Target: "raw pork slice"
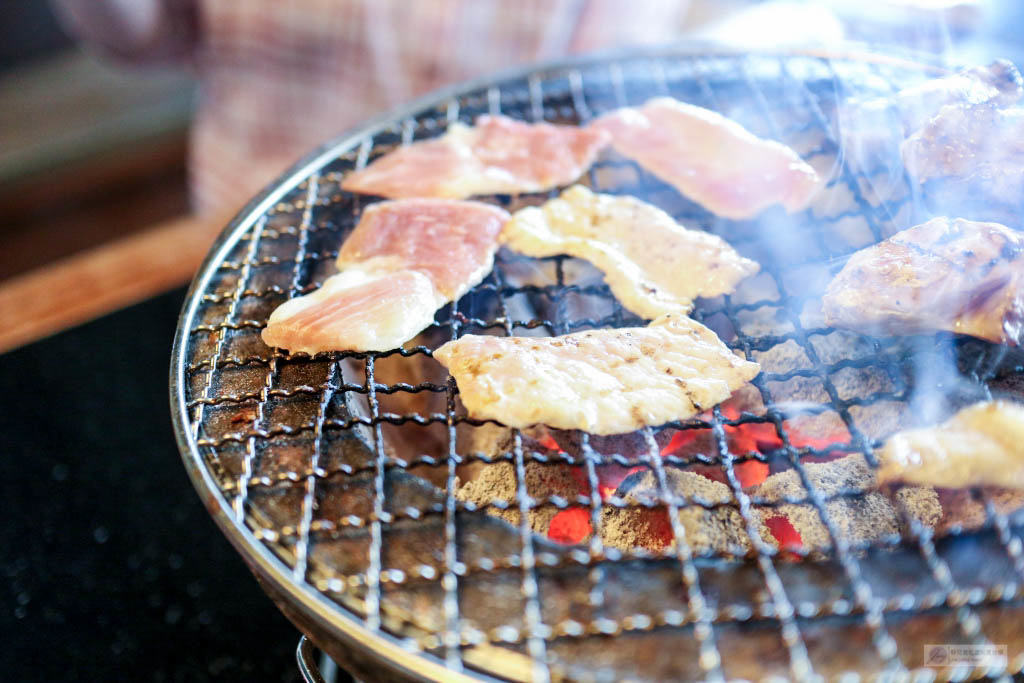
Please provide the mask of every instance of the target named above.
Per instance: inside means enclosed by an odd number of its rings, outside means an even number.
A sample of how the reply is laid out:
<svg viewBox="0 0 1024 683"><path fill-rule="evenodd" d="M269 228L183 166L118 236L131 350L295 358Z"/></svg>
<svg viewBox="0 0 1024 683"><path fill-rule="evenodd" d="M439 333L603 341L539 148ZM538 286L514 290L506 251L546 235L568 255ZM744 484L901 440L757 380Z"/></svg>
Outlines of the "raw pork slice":
<svg viewBox="0 0 1024 683"><path fill-rule="evenodd" d="M607 133L571 126L542 123L529 124L501 116L484 115L478 118L474 127L457 122L452 124L445 135L401 147L377 159L364 169L352 172L343 181L342 188L349 191L395 198L419 197L462 198L485 194L539 192L572 182L585 172L608 141Z"/></svg>
<svg viewBox="0 0 1024 683"><path fill-rule="evenodd" d="M524 428L538 423L561 429L578 429L602 435L630 432L643 427L689 418L727 398L734 390L751 380L760 370L756 363L745 361L728 349L712 331L684 315L663 315L647 327L596 330L549 338L468 336L446 343L434 352L434 357L447 367L457 381L462 401L472 418L493 419L511 427Z"/></svg>
<svg viewBox="0 0 1024 683"><path fill-rule="evenodd" d="M948 488L983 486L1024 489L1024 405L998 400L979 403L964 409L940 425L903 431L889 438L879 454L880 465L878 477L880 483L895 481Z"/></svg>
<svg viewBox="0 0 1024 683"><path fill-rule="evenodd" d="M498 245L497 238L509 215L505 210L482 202L433 199L407 199L373 204L365 209L357 226L342 246L336 264L340 271L355 264L372 261L389 263L394 270L407 269L419 271L429 276L440 294L447 300L456 300L490 272Z"/></svg>
<svg viewBox="0 0 1024 683"><path fill-rule="evenodd" d="M456 300L491 271L499 232L510 214L499 208L478 202L435 199L413 199L378 203L366 208L356 228L342 247L337 263L342 272L327 279L318 291L285 302L272 313L261 336L268 345L309 353L332 350L377 351L396 348L432 323L435 311L447 302Z"/></svg>
<svg viewBox="0 0 1024 683"><path fill-rule="evenodd" d="M758 264L741 256L721 238L705 232L685 229L659 208L632 197L597 194L582 186L574 186L542 206L525 208L515 213L502 231L501 240L512 249L533 257L567 254L588 260L605 273L610 289L626 308L646 318L654 318L667 313L685 313L692 309L693 299L699 296L715 296L731 292L740 280L759 271Z"/></svg>
<svg viewBox="0 0 1024 683"><path fill-rule="evenodd" d="M367 270L361 267L354 267L325 280L321 288L310 294L287 301L273 312L262 335L263 341L269 345L312 354L327 350L384 350L395 347L414 336L433 321L435 310L444 303L428 276L415 270Z"/></svg>
<svg viewBox="0 0 1024 683"><path fill-rule="evenodd" d="M822 183L817 172L788 147L778 142L759 138L735 122L715 112L666 97L651 99L643 107L619 109L597 118L589 128L609 132L613 146L619 153L636 161L689 198L720 216L733 219L752 218L771 205L780 204L789 212L804 210Z"/></svg>
<svg viewBox="0 0 1024 683"><path fill-rule="evenodd" d="M829 285L823 298L823 310L827 324L874 334L914 334L945 330L1004 344L1019 345L1024 332L1024 236L1002 225L939 217L897 233L885 241L856 252Z"/></svg>

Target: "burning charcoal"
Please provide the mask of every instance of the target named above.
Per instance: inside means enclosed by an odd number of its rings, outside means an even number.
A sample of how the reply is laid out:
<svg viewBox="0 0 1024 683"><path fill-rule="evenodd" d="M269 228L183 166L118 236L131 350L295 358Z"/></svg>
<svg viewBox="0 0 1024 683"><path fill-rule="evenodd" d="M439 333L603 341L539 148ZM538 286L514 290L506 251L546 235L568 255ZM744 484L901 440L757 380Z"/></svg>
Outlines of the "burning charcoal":
<svg viewBox="0 0 1024 683"><path fill-rule="evenodd" d="M804 350L792 340L787 341L762 351L754 351L754 359L761 364L763 369L768 368L767 372L776 373L785 373L808 366L809 361ZM764 335L772 335L773 331L765 330Z"/></svg>
<svg viewBox="0 0 1024 683"><path fill-rule="evenodd" d="M925 526L933 528L938 524L943 512L936 489L926 486L905 486L896 491L890 497L901 512L900 522L902 532L907 533L907 517L918 520Z"/></svg>
<svg viewBox="0 0 1024 683"><path fill-rule="evenodd" d="M631 460L641 460L649 454L650 449L642 430L629 433L605 436L595 435L589 435L589 445L594 452L603 455L613 455L617 454ZM582 437L583 432L576 430L549 429L550 433L560 447L575 458L583 457ZM660 449L665 446L672 436L665 431L655 433L654 438Z"/></svg>
<svg viewBox="0 0 1024 683"><path fill-rule="evenodd" d="M649 459L650 448L642 431L607 436L589 435L589 444L592 452L602 457L604 464L595 466L599 492L603 499L607 499L624 479L639 467L622 466L614 463L610 456L618 455L632 462L642 462ZM564 430L550 429L548 439L541 442L555 449L561 449L579 462L583 462L582 432L575 430ZM672 437L672 430L663 430L654 434L654 441L663 456ZM576 469L576 475L582 483L586 481L586 470L581 466Z"/></svg>
<svg viewBox="0 0 1024 683"><path fill-rule="evenodd" d="M849 543L871 542L906 531L901 513L888 498L876 489L874 472L861 454L852 454L830 462L804 464L808 477L817 492L826 499L825 508L839 535ZM799 534L803 546L810 551L826 551L832 546L831 538L815 506L811 503L759 506L758 512L767 525L772 518L784 517ZM907 514L932 527L942 514L936 492L928 487L905 487L897 496L897 503L905 508ZM763 501L777 502L786 498L807 500L808 494L796 470L789 470L770 476L752 494Z"/></svg>
<svg viewBox="0 0 1024 683"><path fill-rule="evenodd" d="M500 501L508 504L507 510L496 507L487 508L487 513L505 520L518 528L521 519L517 497L517 481L513 464L509 462L483 464L473 479L460 486L456 492L456 499L481 506ZM578 496L584 493L578 481L573 475L572 466L560 463L550 464L528 461L525 465L525 482L528 495L536 501L545 500L556 495L570 502L575 502ZM529 527L535 532L543 535L547 534L551 520L559 510L551 504L528 510Z"/></svg>
<svg viewBox="0 0 1024 683"><path fill-rule="evenodd" d="M785 420L786 429L791 443L797 447L806 446L810 447L821 448L831 443L848 443L850 439L849 432L840 415L836 412L831 410L817 414L797 414Z"/></svg>
<svg viewBox="0 0 1024 683"><path fill-rule="evenodd" d="M849 407L849 412L856 426L866 438L879 440L883 439L894 433L906 428L913 423L914 416L910 407L905 401L889 400L879 400L875 402L863 405L853 405Z"/></svg>
<svg viewBox="0 0 1024 683"><path fill-rule="evenodd" d="M666 480L672 494L685 500L686 505L679 508L679 519L685 534L686 542L694 553L709 553L745 555L751 547L741 516L736 508L728 505L734 500L730 489L725 485L694 473L671 468L665 468ZM657 551L674 546L674 537L668 517L667 507L661 504L660 490L655 473L649 470L635 473L622 482L615 495L625 500L628 506L622 508L606 506L602 514L602 539L605 545L623 550L642 549ZM700 506L697 502L724 506L711 509Z"/></svg>
<svg viewBox="0 0 1024 683"><path fill-rule="evenodd" d="M457 426L457 435L458 453L463 454L481 454L491 457L504 453L511 453L514 447L512 430L489 422L479 426L473 426L463 423ZM460 481L468 482L476 478L482 470L491 464L474 459L459 465L457 471Z"/></svg>

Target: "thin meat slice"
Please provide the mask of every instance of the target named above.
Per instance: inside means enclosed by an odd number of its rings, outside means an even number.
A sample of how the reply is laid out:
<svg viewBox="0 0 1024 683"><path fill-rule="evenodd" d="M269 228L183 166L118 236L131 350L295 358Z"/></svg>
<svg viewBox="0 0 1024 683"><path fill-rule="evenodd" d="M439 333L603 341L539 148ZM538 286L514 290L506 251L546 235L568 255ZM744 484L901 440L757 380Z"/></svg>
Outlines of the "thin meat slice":
<svg viewBox="0 0 1024 683"><path fill-rule="evenodd" d="M342 246L336 264L340 270L372 259L386 259L394 269L412 269L428 275L444 300L456 300L485 277L493 267L493 258L498 246L498 236L509 215L505 210L482 202L435 199L408 199L374 204L364 210L358 225Z"/></svg>
<svg viewBox="0 0 1024 683"><path fill-rule="evenodd" d="M630 432L643 427L688 418L719 403L760 372L757 364L743 360L727 348L712 331L682 314L659 317L647 327L596 330L549 338L503 337L469 335L447 343L435 351L433 356L446 366L456 379L463 404L472 418L496 420L511 427L524 428L538 423L561 429L578 429L601 435Z"/></svg>
<svg viewBox="0 0 1024 683"><path fill-rule="evenodd" d="M1024 189L1024 107L1001 108L991 103L970 106L948 105L939 110L938 114L921 129L904 141L900 148L903 161L911 177L921 184L935 180L944 183L929 189L929 199L941 202L968 198L985 202L997 202L1017 208Z"/></svg>
<svg viewBox="0 0 1024 683"><path fill-rule="evenodd" d="M377 159L366 168L350 173L343 181L342 188L349 191L395 198L432 197L457 199L486 194L539 192L573 182L590 167L609 138L604 132L571 126L542 123L529 124L498 115L485 115L478 118L474 127L457 122L452 124L444 136L401 147Z"/></svg>
<svg viewBox="0 0 1024 683"><path fill-rule="evenodd" d="M950 488L981 486L1024 489L1024 406L1007 401L998 400L979 403L963 409L941 425L903 431L891 436L879 452L878 483L896 482Z"/></svg>
<svg viewBox="0 0 1024 683"><path fill-rule="evenodd" d="M870 136L882 134L894 128L897 133L908 136L921 128L946 105L969 106L988 103L1008 105L1020 99L1023 92L1021 75L1013 64L1005 60L997 60L990 65L967 68L950 75L929 80L903 89L890 96L847 102L840 111L844 140L853 141L856 136Z"/></svg>
<svg viewBox="0 0 1024 683"><path fill-rule="evenodd" d="M482 203L434 199L385 201L368 207L338 256L339 274L329 277L317 291L285 302L272 313L261 336L267 345L309 353L334 350L379 351L396 348L431 324L436 310L449 301L456 300L485 277L491 269L501 227L509 216L505 210Z"/></svg>
<svg viewBox="0 0 1024 683"><path fill-rule="evenodd" d="M778 142L759 138L735 122L715 112L666 97L651 99L643 107L619 109L597 118L589 128L609 132L613 146L619 153L636 161L689 198L720 216L733 219L752 218L771 205L780 204L789 212L804 210L822 183L817 172L790 148Z"/></svg>
<svg viewBox="0 0 1024 683"><path fill-rule="evenodd" d="M1003 107L1018 101L1024 92L1021 75L1013 64L1005 60L998 60L989 65L969 68L940 78L935 78L903 89L890 96L846 102L839 109L839 127L844 153L851 164L861 172L872 173L883 169L902 174L900 164L901 146L906 139L933 135L923 131L930 121L944 110L948 118L956 118L956 112L968 112L978 107ZM969 134L962 122L951 126L961 128L961 134ZM904 149L902 156L906 161L908 154Z"/></svg>
<svg viewBox="0 0 1024 683"><path fill-rule="evenodd" d="M855 253L828 286L823 299L823 310L827 324L873 334L914 334L945 330L1004 344L1019 345L1024 334L1024 237L1003 225L939 217L896 234L884 241Z"/></svg>
<svg viewBox="0 0 1024 683"><path fill-rule="evenodd" d="M329 350L381 351L397 347L431 324L436 309L443 303L429 277L414 270L376 271L356 267L326 279L321 288L310 294L287 301L272 313L261 336L268 345L311 354Z"/></svg>
<svg viewBox="0 0 1024 683"><path fill-rule="evenodd" d="M540 207L528 207L516 212L501 233L501 239L509 248L533 257L567 254L588 260L604 272L610 289L627 309L648 319L668 313L687 313L693 308L693 299L699 296L716 296L731 292L740 280L759 271L759 264L741 256L724 240L707 232L685 229L659 208L632 197L597 194L582 186L574 186Z"/></svg>

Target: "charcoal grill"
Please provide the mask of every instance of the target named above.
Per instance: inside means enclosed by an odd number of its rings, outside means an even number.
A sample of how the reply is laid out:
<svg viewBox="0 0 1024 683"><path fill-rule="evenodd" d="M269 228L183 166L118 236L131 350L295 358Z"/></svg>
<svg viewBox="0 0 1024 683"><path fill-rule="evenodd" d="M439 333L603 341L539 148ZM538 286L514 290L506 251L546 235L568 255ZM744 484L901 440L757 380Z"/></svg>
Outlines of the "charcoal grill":
<svg viewBox="0 0 1024 683"><path fill-rule="evenodd" d="M904 533L863 543L848 540L828 513L828 500L864 493L816 489L801 459L824 451L792 445L785 410L772 397L791 382L811 387L803 411L834 415L850 435L838 448L861 452L871 465L880 439L863 415L906 411L925 379L915 358L943 353L957 370L956 392L970 399L1015 393L1020 359L1003 349L939 334L923 339L875 339L829 329L807 318L808 300L849 253L914 223L919 213L906 179L884 168L874 175L852 168L840 152L836 103L850 97L880 95L944 72L937 64L867 53L739 52L679 47L563 61L435 94L322 147L245 208L222 234L191 287L175 339L171 378L172 411L186 467L210 512L285 614L323 650L358 676L412 679L614 680L902 675L1008 676L1024 667L1021 519L1001 511L987 490L970 492L985 520L938 534L909 519ZM581 123L605 111L663 94L721 111L763 137L783 140L831 178L824 200L799 216L770 211L754 222L718 220L627 160L607 154L583 180L597 190L637 195L662 207L686 225L716 232L763 265L763 272L730 297L700 302L694 316L721 331L729 346L753 359L788 344L800 359L787 367L766 367L753 384L766 408L729 417L721 411L671 427L711 430L715 446L697 459L723 468L732 497L726 504L684 499L667 490L665 470L687 462L658 454L655 429L642 432L646 454L599 453L583 435L578 455L548 452L517 431L503 452L468 452L461 431L483 426L461 413L453 380L425 378L420 371L438 344L466 333L551 334L641 322L620 307L601 283L576 281L578 261L560 257L533 262L549 274L547 284L522 284L509 275L527 259L501 251L493 274L460 301L443 309L426 335L398 350L381 353L290 354L264 347L258 336L270 312L285 299L313 290L329 274L339 246L371 199L339 189L343 175L401 144L438 135L452 122L495 111L529 121ZM593 494L535 500L526 492L525 471L532 463L576 467L596 491L596 473L605 463L640 464L653 471L670 518L690 505L738 509L751 543L749 557L693 551L679 523L671 525L675 544L663 552L609 549L597 535L580 545L558 545L531 531L525 514L534 507L584 508L597 526L604 508L625 503ZM828 547L797 561L762 538L751 517L752 496L741 487L736 467L752 459L786 463L798 472L804 495L791 500L814 506L828 531ZM477 507L454 496L462 468L471 463L508 462L516 477L517 527L487 514L509 506L499 501ZM1007 667L932 670L922 660L926 643L1007 645ZM785 446L770 454L730 453L727 426L771 424ZM441 436L443 452L406 457L390 448L388 436L405 431ZM867 371L877 378L852 394L839 376ZM512 210L547 196L485 197ZM439 410L394 410L420 401Z"/></svg>

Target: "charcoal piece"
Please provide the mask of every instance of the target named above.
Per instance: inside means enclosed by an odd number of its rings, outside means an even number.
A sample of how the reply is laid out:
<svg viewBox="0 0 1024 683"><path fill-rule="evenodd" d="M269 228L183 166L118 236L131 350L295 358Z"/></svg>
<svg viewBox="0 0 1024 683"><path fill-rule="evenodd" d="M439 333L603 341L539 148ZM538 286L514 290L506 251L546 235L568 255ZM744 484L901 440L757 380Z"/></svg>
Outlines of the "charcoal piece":
<svg viewBox="0 0 1024 683"><path fill-rule="evenodd" d="M939 497L942 504L942 515L936 526L936 534L943 535L960 530L972 530L981 528L986 524L988 517L984 501L990 501L997 514L1010 515L1024 508L1024 492L994 487L979 487L977 497L968 489L938 489Z"/></svg>
<svg viewBox="0 0 1024 683"><path fill-rule="evenodd" d="M487 507L488 514L498 517L518 528L521 518L517 493L517 480L513 464L509 462L498 462L481 465L473 479L460 486L456 492L456 499L479 506L501 502L507 504L507 508ZM527 492L534 502L545 500L553 496L557 496L574 503L578 496L585 493L582 486L573 475L571 466L561 463L547 464L531 461L525 463L525 481ZM559 510L553 504L530 508L527 515L530 528L538 534L546 535L551 520Z"/></svg>
<svg viewBox="0 0 1024 683"><path fill-rule="evenodd" d="M666 467L665 472L668 489L675 496L684 500L686 504L678 506L678 518L691 551L696 554L710 554L745 555L751 550L751 543L729 487L697 474ZM625 501L626 507L605 506L602 512L601 536L605 545L622 550L643 549L656 552L675 546L675 540L655 473L651 471L636 472L621 483L615 495ZM715 505L711 510L699 503Z"/></svg>
<svg viewBox="0 0 1024 683"><path fill-rule="evenodd" d="M901 505L907 515L929 526L934 526L942 513L936 492L929 487L906 487L896 494L896 504L876 489L874 472L861 454L852 454L839 459L823 463L809 463L804 465L811 484L819 495L826 500L825 511L835 526L839 537L852 544L868 543L906 532L904 516L901 512ZM757 505L757 512L763 521L780 516L786 518L800 534L804 547L816 554L831 549L832 540L816 506L811 502L774 505ZM751 493L756 500L775 504L787 499L808 500L809 494L795 469L770 476ZM770 535L766 540L774 543L774 536Z"/></svg>
<svg viewBox="0 0 1024 683"><path fill-rule="evenodd" d="M589 435L589 446L596 453L603 455L620 455L630 460L639 460L649 457L650 447L642 430L628 433L602 436L598 435ZM582 443L583 432L576 430L570 430L550 429L549 432L563 450L575 458L581 458L584 454ZM660 451L667 444L672 436L666 431L661 431L654 434L654 439Z"/></svg>

